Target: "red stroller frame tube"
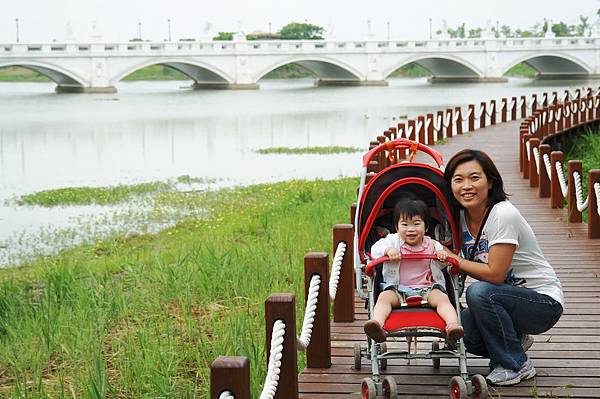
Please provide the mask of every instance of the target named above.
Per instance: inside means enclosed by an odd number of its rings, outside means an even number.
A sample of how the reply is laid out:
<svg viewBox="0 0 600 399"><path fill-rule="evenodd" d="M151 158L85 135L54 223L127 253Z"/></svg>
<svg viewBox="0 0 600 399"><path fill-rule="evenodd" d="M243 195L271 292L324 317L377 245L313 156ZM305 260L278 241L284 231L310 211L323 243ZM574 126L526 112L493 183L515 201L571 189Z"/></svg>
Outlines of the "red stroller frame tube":
<svg viewBox="0 0 600 399"><path fill-rule="evenodd" d="M427 146L423 144L403 138L399 138L397 139L385 142L367 152L363 157L363 167L367 167L369 163L374 157L377 154L382 151L386 150L390 151L396 149L411 149L411 152L421 151L431 156L436 163L438 167L442 167L443 163L441 154Z"/></svg>

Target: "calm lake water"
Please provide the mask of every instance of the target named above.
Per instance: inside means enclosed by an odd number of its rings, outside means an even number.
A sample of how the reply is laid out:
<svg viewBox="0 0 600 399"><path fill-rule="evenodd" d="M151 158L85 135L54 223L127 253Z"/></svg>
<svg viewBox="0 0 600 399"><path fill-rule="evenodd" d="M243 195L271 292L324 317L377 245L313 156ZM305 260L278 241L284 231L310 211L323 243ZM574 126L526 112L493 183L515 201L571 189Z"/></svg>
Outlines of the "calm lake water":
<svg viewBox="0 0 600 399"><path fill-rule="evenodd" d="M368 142L388 127L396 125L400 116L411 117L451 106L532 93L588 86L598 86L598 82L510 80L507 84L428 84L425 79L391 79L389 87L314 87L312 79L295 80L262 80L260 90L244 91L195 91L187 89L189 82L121 82L116 94L54 94L54 83L0 83L0 265L19 263L20 254L35 252L42 253L84 241L85 237L137 230L131 226L121 226L116 231L109 221L95 223L94 229L76 235L73 231L112 212L117 208L81 207L42 208L16 206L13 201L17 196L42 190L64 187L117 185L172 179L185 175L215 180L211 187L233 186L298 178L330 178L359 175L362 154L322 155L261 155L254 152L258 149L271 147L346 146L365 148Z"/></svg>

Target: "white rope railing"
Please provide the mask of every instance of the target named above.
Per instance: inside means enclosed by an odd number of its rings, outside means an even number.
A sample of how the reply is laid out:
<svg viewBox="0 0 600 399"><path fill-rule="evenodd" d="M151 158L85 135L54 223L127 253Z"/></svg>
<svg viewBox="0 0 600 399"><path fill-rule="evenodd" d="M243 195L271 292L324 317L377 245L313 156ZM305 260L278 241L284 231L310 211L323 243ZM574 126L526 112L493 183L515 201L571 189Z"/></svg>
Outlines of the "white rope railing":
<svg viewBox="0 0 600 399"><path fill-rule="evenodd" d="M466 116L464 117L463 121L467 121L473 114L474 112L474 108L469 108L469 109Z"/></svg>
<svg viewBox="0 0 600 399"><path fill-rule="evenodd" d="M525 146L526 146L526 150L527 160L530 161L530 141L528 141L530 140L526 141Z"/></svg>
<svg viewBox="0 0 600 399"><path fill-rule="evenodd" d="M432 119L428 118L425 121L425 130L429 131L429 126L431 125L432 121Z"/></svg>
<svg viewBox="0 0 600 399"><path fill-rule="evenodd" d="M538 147L533 147L533 154L536 166L536 170L539 176L540 166L540 156Z"/></svg>
<svg viewBox="0 0 600 399"><path fill-rule="evenodd" d="M551 123L555 121L554 117L555 115L555 113L553 109L550 109L548 112L548 123Z"/></svg>
<svg viewBox="0 0 600 399"><path fill-rule="evenodd" d="M522 97L519 103L518 108L521 108L525 102L526 100L526 98L524 97Z"/></svg>
<svg viewBox="0 0 600 399"><path fill-rule="evenodd" d="M309 291L306 304L306 308L300 337L297 338L297 342L300 349L304 350L309 346L313 328L316 311L321 279L320 275L316 274L311 277L309 288Z"/></svg>
<svg viewBox="0 0 600 399"><path fill-rule="evenodd" d="M223 391L219 396L219 398L217 399L235 399L232 392L230 391Z"/></svg>
<svg viewBox="0 0 600 399"><path fill-rule="evenodd" d="M578 112L578 104L577 102L573 102L572 104L571 102L571 113L573 113L573 114L577 112Z"/></svg>
<svg viewBox="0 0 600 399"><path fill-rule="evenodd" d="M485 110L485 107L481 107L479 111L479 115L474 119L479 120L480 120Z"/></svg>
<svg viewBox="0 0 600 399"><path fill-rule="evenodd" d="M436 132L440 130L442 126L443 121L442 120L442 116L438 114L434 120L434 129Z"/></svg>
<svg viewBox="0 0 600 399"><path fill-rule="evenodd" d="M570 99L570 94L568 90L565 90L565 94L562 101L563 103L567 101L568 101L569 97Z"/></svg>
<svg viewBox="0 0 600 399"><path fill-rule="evenodd" d="M420 130L422 125L423 125L425 124L421 121L419 119L416 123L415 128L415 132L419 132Z"/></svg>
<svg viewBox="0 0 600 399"><path fill-rule="evenodd" d="M567 118L571 116L571 107L567 105L567 106L564 107L563 112L565 117L567 117Z"/></svg>
<svg viewBox="0 0 600 399"><path fill-rule="evenodd" d="M556 119L557 121L561 119L562 115L562 109L563 111L562 107L558 106L560 107L557 107L556 112Z"/></svg>
<svg viewBox="0 0 600 399"><path fill-rule="evenodd" d="M547 111L543 111L541 115L542 123L544 124L546 123L548 118L549 118L548 113Z"/></svg>
<svg viewBox="0 0 600 399"><path fill-rule="evenodd" d="M542 159L544 163L548 179L551 179L552 172L551 169L551 163L549 155L546 152L544 155L543 153Z"/></svg>
<svg viewBox="0 0 600 399"><path fill-rule="evenodd" d="M450 126L450 120L451 116L450 113L446 113L444 117L443 118L444 123L444 127L447 128Z"/></svg>
<svg viewBox="0 0 600 399"><path fill-rule="evenodd" d="M599 182L595 182L593 186L595 193L596 202L597 206L597 212L600 217L600 184Z"/></svg>
<svg viewBox="0 0 600 399"><path fill-rule="evenodd" d="M341 265L343 261L347 245L345 242L341 241L338 245L333 259L332 265L332 269L330 277L329 286L329 290L330 300L333 301L335 300L338 285L341 271Z"/></svg>
<svg viewBox="0 0 600 399"><path fill-rule="evenodd" d="M589 201L589 195L584 202L583 197L583 191L582 187L581 176L578 171L574 171L573 176L575 187L575 191L577 203L577 209L580 213L587 209Z"/></svg>
<svg viewBox="0 0 600 399"><path fill-rule="evenodd" d="M553 93L553 97L551 102L554 104L557 100L558 99L558 95L555 91L555 93Z"/></svg>
<svg viewBox="0 0 600 399"><path fill-rule="evenodd" d="M594 103L594 108L595 108L599 107L597 106L600 105L600 98L596 97L593 99Z"/></svg>
<svg viewBox="0 0 600 399"><path fill-rule="evenodd" d="M562 163L559 161L555 161L555 166L557 173L560 187L563 198L566 198L568 195L568 187L567 183L565 179Z"/></svg>
<svg viewBox="0 0 600 399"><path fill-rule="evenodd" d="M456 124L460 117L461 112L455 112L453 115L453 123Z"/></svg>
<svg viewBox="0 0 600 399"><path fill-rule="evenodd" d="M274 322L271 340L271 349L269 358L267 374L264 387L260 395L260 399L272 399L275 395L278 384L280 372L284 337L286 325L282 320L277 320Z"/></svg>
<svg viewBox="0 0 600 399"><path fill-rule="evenodd" d="M406 130L406 136L404 137L408 138L410 137L414 128L412 127L414 126L409 126Z"/></svg>

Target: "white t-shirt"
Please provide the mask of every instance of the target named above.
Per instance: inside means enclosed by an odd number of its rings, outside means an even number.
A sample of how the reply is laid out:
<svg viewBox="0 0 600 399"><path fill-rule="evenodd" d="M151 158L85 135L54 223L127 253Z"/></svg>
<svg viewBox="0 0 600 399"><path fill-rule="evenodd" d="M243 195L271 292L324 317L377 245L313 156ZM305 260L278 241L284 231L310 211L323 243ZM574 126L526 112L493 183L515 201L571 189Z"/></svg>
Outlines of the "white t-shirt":
<svg viewBox="0 0 600 399"><path fill-rule="evenodd" d="M552 267L545 258L539 246L532 229L516 207L508 201L503 201L494 205L484 226L482 234L476 250L474 260L483 263L488 263L489 248L496 244L515 244L516 248L506 280L508 284L529 288L539 293L547 295L559 302L564 308L564 297L561 284ZM462 240L463 252L468 259L473 247L477 232L469 233L464 216L464 211L461 211Z"/></svg>

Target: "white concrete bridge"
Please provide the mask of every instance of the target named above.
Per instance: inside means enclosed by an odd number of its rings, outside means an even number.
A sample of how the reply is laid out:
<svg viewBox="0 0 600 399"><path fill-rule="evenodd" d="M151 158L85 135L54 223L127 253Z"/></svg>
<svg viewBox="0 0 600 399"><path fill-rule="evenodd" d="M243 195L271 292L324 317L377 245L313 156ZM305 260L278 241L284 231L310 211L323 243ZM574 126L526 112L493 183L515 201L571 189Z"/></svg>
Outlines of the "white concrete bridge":
<svg viewBox="0 0 600 399"><path fill-rule="evenodd" d="M538 72L538 77L579 78L600 76L600 37L465 39L410 41L383 41L373 40L351 41L247 41L239 36L233 41L186 42L72 43L36 43L0 44L0 67L19 66L37 71L57 83L57 92L112 92L118 81L135 71L148 66L162 64L180 71L193 79L195 88L258 88L258 81L269 72L281 66L294 63L303 66L314 74L319 85L387 85L386 78L399 68L411 63L417 63L429 71L433 80L503 81L505 73L517 64L526 63Z"/></svg>

